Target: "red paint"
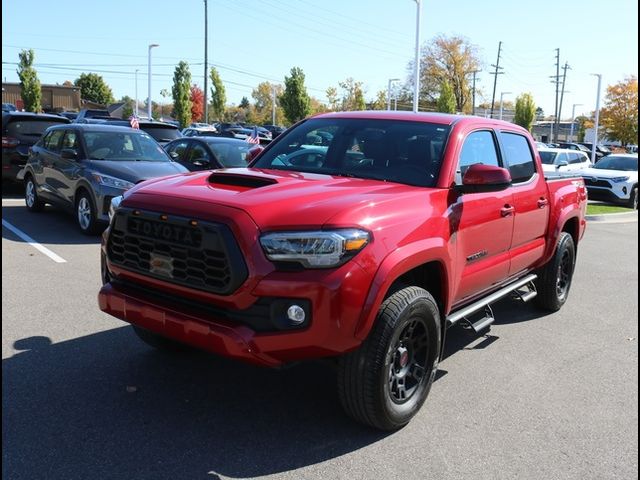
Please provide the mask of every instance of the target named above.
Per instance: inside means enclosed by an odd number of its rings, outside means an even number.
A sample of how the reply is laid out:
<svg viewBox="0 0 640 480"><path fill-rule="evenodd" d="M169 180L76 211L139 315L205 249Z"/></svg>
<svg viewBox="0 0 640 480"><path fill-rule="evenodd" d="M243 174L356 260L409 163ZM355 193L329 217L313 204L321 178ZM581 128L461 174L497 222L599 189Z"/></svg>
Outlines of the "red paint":
<svg viewBox="0 0 640 480"><path fill-rule="evenodd" d="M499 283L539 267L551 258L558 235L567 223L575 220L575 239L581 239L585 226L586 194L582 180L570 179L545 182L537 152L535 156L537 173L529 182L492 192L461 193L453 187L458 156L466 135L477 129L506 130L525 135L534 153L533 140L527 132L513 124L481 118L395 112L332 113L331 116L409 120L453 125L443 158L443 164L435 189L381 181L275 170L233 169L224 172L245 177L249 184L261 183L259 188L212 183L210 172L198 172L139 184L128 192L121 206L222 223L230 228L247 263L248 278L233 294L222 296L175 285L107 264L114 275L167 293L161 303L106 283L99 294L100 309L124 320L220 354L263 365L275 365L301 359L335 355L357 348L369 333L386 292L398 277L418 266L431 262L441 274L441 301L446 315L458 306L492 290ZM258 241L261 233L278 230L303 230L354 226L371 232L372 241L351 260L338 268L322 270L280 271L266 258ZM182 297L230 310L248 308L262 297L306 298L312 303L312 322L306 330L258 333L243 325L210 315L180 309L172 304L171 297ZM494 168L480 174L477 182L503 182L508 171Z"/></svg>

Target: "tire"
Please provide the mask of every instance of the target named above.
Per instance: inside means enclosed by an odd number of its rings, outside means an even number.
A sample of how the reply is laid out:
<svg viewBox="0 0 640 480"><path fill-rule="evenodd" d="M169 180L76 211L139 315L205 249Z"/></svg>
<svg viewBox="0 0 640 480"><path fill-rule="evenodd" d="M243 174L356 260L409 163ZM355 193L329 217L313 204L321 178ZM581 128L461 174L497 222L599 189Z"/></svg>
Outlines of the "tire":
<svg viewBox="0 0 640 480"><path fill-rule="evenodd" d="M92 198L90 194L84 190L82 190L76 199L75 210L76 221L82 233L86 235L94 235L98 233L99 227L96 215L96 209Z"/></svg>
<svg viewBox="0 0 640 480"><path fill-rule="evenodd" d="M25 178L25 202L27 209L31 212L40 212L44 209L45 203L40 200L38 196L36 186L32 176L30 175Z"/></svg>
<svg viewBox="0 0 640 480"><path fill-rule="evenodd" d="M566 232L562 232L559 237L555 253L552 258L542 269L536 282L536 286L538 291L537 300L538 307L550 311L558 311L564 304L567 300L572 280L575 264L576 253L575 246L572 236Z"/></svg>
<svg viewBox="0 0 640 480"><path fill-rule="evenodd" d="M374 326L368 337L358 350L351 352L340 357L338 365L338 390L341 403L346 413L360 423L382 430L389 431L399 429L408 423L421 407L428 395L436 373L441 341L440 326L440 316L436 301L427 291L417 287L406 287L390 295L381 306Z"/></svg>
<svg viewBox="0 0 640 480"><path fill-rule="evenodd" d="M638 186L634 185L631 190L630 195L630 197L627 204L628 207L634 210L637 210L638 206Z"/></svg>
<svg viewBox="0 0 640 480"><path fill-rule="evenodd" d="M132 325L134 332L143 342L157 350L169 352L177 352L189 350L189 347L185 344L176 341L160 335L143 328L133 325Z"/></svg>

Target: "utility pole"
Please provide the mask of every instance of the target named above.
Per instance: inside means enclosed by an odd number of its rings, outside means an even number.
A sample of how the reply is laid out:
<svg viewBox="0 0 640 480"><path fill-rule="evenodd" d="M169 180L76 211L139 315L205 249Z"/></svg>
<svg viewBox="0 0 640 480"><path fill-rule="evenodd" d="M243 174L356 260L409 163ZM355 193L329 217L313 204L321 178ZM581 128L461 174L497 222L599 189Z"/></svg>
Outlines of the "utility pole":
<svg viewBox="0 0 640 480"><path fill-rule="evenodd" d="M205 11L204 20L205 32L204 39L205 37L204 44L204 96L203 100L204 106L204 123L208 123L208 115L207 94L208 84L207 86L208 68L208 25L207 4L207 0L204 0L204 13Z"/></svg>
<svg viewBox="0 0 640 480"><path fill-rule="evenodd" d="M559 53L560 49L556 47L556 75L549 77L555 79L550 82L555 83L556 87L555 102L554 118L555 118L554 122L558 122L558 103L559 91L560 79L559 81L560 76L559 71L560 67L559 58ZM557 139L557 126L555 130L555 137L550 140L555 143Z"/></svg>
<svg viewBox="0 0 640 480"><path fill-rule="evenodd" d="M473 76L472 85L472 115L475 115L475 107L476 101L475 103L476 85L476 74L480 72L482 70L475 70L471 72Z"/></svg>
<svg viewBox="0 0 640 480"><path fill-rule="evenodd" d="M414 0L416 3L416 27L415 44L414 87L413 112L416 113L419 111L419 103L420 81L420 33L421 0Z"/></svg>
<svg viewBox="0 0 640 480"><path fill-rule="evenodd" d="M496 88L498 75L505 73L498 70L503 70L503 67L499 67L501 49L502 41L500 41L499 44L497 59L496 64L493 64L490 66L495 67L495 71L491 73L494 77L494 82L492 98L490 114L490 118L493 118L493 115L495 99Z"/></svg>
<svg viewBox="0 0 640 480"><path fill-rule="evenodd" d="M563 75L561 92L559 105L558 110L558 118L556 132L556 136L559 135L559 130L561 118L561 114L563 101L563 97L565 92L565 85L567 69L571 69L571 68L568 64L569 63L567 61L563 67Z"/></svg>

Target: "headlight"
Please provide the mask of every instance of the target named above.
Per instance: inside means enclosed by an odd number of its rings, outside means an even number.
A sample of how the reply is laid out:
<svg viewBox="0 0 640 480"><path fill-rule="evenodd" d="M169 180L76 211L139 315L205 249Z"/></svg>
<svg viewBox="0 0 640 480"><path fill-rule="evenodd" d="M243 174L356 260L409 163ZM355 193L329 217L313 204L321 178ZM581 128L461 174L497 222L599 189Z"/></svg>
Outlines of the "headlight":
<svg viewBox="0 0 640 480"><path fill-rule="evenodd" d="M126 190L133 187L136 184L115 177L94 173L93 176L96 181L102 185L119 189Z"/></svg>
<svg viewBox="0 0 640 480"><path fill-rule="evenodd" d="M619 177L616 177L611 179L612 182L617 183L625 182L629 180L629 176L623 176Z"/></svg>
<svg viewBox="0 0 640 480"><path fill-rule="evenodd" d="M269 233L261 236L260 243L268 259L277 262L297 262L308 268L331 268L342 264L362 250L370 240L369 232L356 229L342 229L338 230L299 232L279 232Z"/></svg>
<svg viewBox="0 0 640 480"><path fill-rule="evenodd" d="M109 219L110 222L114 216L117 209L118 209L123 198L123 196L117 196L113 198L112 197L108 213Z"/></svg>

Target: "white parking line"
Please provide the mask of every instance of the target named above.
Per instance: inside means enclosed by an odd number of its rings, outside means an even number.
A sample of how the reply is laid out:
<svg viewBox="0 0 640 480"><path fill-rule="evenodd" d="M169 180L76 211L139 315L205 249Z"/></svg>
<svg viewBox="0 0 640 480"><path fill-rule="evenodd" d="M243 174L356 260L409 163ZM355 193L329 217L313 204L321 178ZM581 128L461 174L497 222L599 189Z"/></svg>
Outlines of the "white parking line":
<svg viewBox="0 0 640 480"><path fill-rule="evenodd" d="M25 200L21 198L13 199L2 198L2 204L24 204Z"/></svg>
<svg viewBox="0 0 640 480"><path fill-rule="evenodd" d="M50 250L43 246L28 235L13 225L6 221L7 220L2 219L2 225L11 231L23 240L50 258L57 263L66 263L66 260L56 254Z"/></svg>

